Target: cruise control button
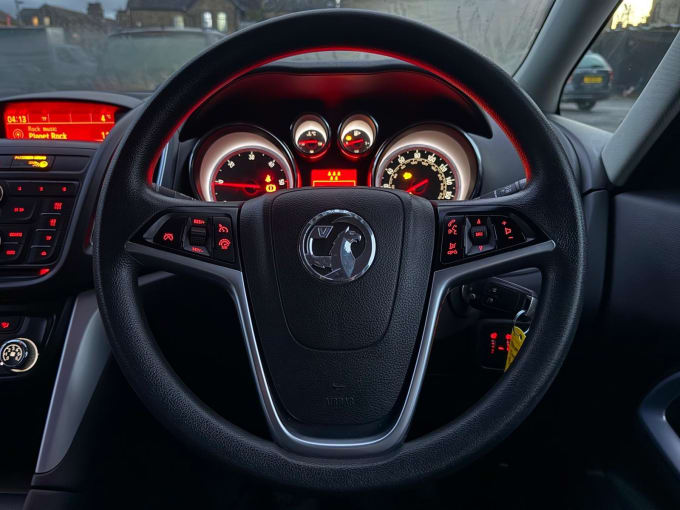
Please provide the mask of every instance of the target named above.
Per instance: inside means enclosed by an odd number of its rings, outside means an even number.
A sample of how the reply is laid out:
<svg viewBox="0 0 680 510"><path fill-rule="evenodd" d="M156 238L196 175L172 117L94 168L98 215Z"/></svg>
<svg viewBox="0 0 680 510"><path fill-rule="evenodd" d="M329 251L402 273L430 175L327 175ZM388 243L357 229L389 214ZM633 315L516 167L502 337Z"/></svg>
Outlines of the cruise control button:
<svg viewBox="0 0 680 510"><path fill-rule="evenodd" d="M213 219L213 249L214 257L220 260L228 262L235 262L235 253L231 219L228 217L218 217Z"/></svg>
<svg viewBox="0 0 680 510"><path fill-rule="evenodd" d="M167 220L154 236L154 243L165 246L175 248L181 248L182 244L182 237L186 220L186 217L174 217Z"/></svg>
<svg viewBox="0 0 680 510"><path fill-rule="evenodd" d="M207 228L204 226L191 226L189 233L189 243L192 245L201 246L205 246L207 242L208 236Z"/></svg>

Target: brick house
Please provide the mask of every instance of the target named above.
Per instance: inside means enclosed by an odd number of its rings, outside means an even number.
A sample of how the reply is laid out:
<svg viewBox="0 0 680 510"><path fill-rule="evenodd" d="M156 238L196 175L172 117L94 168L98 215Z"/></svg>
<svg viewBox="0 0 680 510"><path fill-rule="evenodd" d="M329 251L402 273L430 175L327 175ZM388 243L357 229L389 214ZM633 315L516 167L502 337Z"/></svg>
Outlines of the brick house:
<svg viewBox="0 0 680 510"><path fill-rule="evenodd" d="M238 9L231 0L128 0L126 9L117 12L116 20L121 27L141 28L146 27L200 28L211 29L226 33L235 31L238 27Z"/></svg>

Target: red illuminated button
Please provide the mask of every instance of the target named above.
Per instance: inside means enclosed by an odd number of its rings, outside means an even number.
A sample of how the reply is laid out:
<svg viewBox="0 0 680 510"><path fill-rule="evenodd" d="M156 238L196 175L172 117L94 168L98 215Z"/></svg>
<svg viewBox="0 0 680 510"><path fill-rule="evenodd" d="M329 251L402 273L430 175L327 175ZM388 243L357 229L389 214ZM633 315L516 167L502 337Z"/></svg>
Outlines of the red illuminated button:
<svg viewBox="0 0 680 510"><path fill-rule="evenodd" d="M189 246L185 248L189 252L200 255L205 255L205 256L209 255L209 254L206 248L201 246Z"/></svg>
<svg viewBox="0 0 680 510"><path fill-rule="evenodd" d="M61 227L61 223L65 218L59 214L41 214L38 221L37 226L40 229L57 229Z"/></svg>
<svg viewBox="0 0 680 510"><path fill-rule="evenodd" d="M488 216L468 216L466 219L466 231L469 242L466 246L466 256L471 256L487 252L496 249L496 242L491 229L491 224Z"/></svg>
<svg viewBox="0 0 680 510"><path fill-rule="evenodd" d="M470 227L470 238L473 244L478 245L483 245L487 243L489 239L489 234L488 229L486 225L476 226L477 225Z"/></svg>
<svg viewBox="0 0 680 510"><path fill-rule="evenodd" d="M1 219L9 221L24 221L28 220L32 217L37 204L34 199L18 198L10 198L2 207Z"/></svg>
<svg viewBox="0 0 680 510"><path fill-rule="evenodd" d="M444 264L453 262L460 259L464 256L464 237L463 233L465 228L464 217L456 216L447 216L442 226L442 239L441 260Z"/></svg>
<svg viewBox="0 0 680 510"><path fill-rule="evenodd" d="M33 243L43 246L51 246L56 243L58 232L55 230L36 230L35 235L33 239Z"/></svg>
<svg viewBox="0 0 680 510"><path fill-rule="evenodd" d="M515 221L507 217L499 216L492 218L496 232L496 236L498 241L498 246L502 248L515 245L526 241L526 237L524 233Z"/></svg>
<svg viewBox="0 0 680 510"><path fill-rule="evenodd" d="M228 217L217 217L213 219L213 254L215 258L227 262L235 262L235 257L234 236L233 236L231 219Z"/></svg>
<svg viewBox="0 0 680 510"><path fill-rule="evenodd" d="M154 236L154 242L160 245L175 248L181 248L182 244L182 237L186 221L186 217L174 217L166 221Z"/></svg>
<svg viewBox="0 0 680 510"><path fill-rule="evenodd" d="M0 249L0 263L7 263L16 261L20 257L23 248L23 244L13 243L4 243Z"/></svg>
<svg viewBox="0 0 680 510"><path fill-rule="evenodd" d="M69 212L72 206L73 200L68 198L50 198L42 201L41 206L42 212L47 213L57 213L61 214Z"/></svg>
<svg viewBox="0 0 680 510"><path fill-rule="evenodd" d="M0 316L0 334L4 333L8 333L16 331L20 326L22 322L22 318L15 316Z"/></svg>
<svg viewBox="0 0 680 510"><path fill-rule="evenodd" d="M78 184L77 182L52 182L48 184L47 191L50 196L75 196Z"/></svg>
<svg viewBox="0 0 680 510"><path fill-rule="evenodd" d="M40 262L48 260L51 258L54 252L54 246L49 247L37 246L32 246L29 253L28 258L28 262L31 263Z"/></svg>
<svg viewBox="0 0 680 510"><path fill-rule="evenodd" d="M29 225L8 225L1 228L0 231L2 234L2 241L12 243L23 243L28 236L29 230Z"/></svg>

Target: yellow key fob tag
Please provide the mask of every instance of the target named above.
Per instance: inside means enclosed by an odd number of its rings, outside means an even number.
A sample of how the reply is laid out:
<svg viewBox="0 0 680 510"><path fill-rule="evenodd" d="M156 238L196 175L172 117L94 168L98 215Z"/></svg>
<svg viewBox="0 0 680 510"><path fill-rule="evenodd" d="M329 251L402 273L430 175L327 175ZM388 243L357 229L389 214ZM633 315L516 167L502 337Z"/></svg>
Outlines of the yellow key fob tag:
<svg viewBox="0 0 680 510"><path fill-rule="evenodd" d="M527 335L518 326L513 326L510 343L509 342L508 350L505 367L505 371L507 371L517 355Z"/></svg>

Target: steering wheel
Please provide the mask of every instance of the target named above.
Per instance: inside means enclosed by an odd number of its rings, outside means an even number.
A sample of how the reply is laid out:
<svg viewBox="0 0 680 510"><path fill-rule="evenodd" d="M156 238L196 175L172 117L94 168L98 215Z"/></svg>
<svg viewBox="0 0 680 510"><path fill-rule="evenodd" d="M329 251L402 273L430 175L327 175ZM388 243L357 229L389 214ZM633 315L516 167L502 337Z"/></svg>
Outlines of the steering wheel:
<svg viewBox="0 0 680 510"><path fill-rule="evenodd" d="M583 297L585 232L579 193L562 148L542 112L504 71L460 42L417 22L385 14L337 9L284 16L240 31L191 61L152 96L129 127L109 165L98 207L94 240L94 273L99 305L114 354L125 377L152 414L195 449L249 474L285 485L324 490L359 490L403 485L460 468L506 438L534 408L558 372L577 327ZM525 189L507 197L456 202L430 201L398 191L380 188L295 189L266 194L244 203L206 203L152 191L149 182L163 146L185 119L214 94L254 68L286 56L321 50L353 50L391 56L423 68L467 95L499 123L521 156L529 180ZM511 367L478 402L449 424L415 439L405 440L428 362L439 310L449 290L474 280L532 266L542 272L542 293L528 338ZM221 284L235 301L256 385L272 439L259 438L224 419L195 396L171 368L154 339L144 315L137 282L140 273L153 268L194 275ZM209 249L186 251L186 232L194 225L206 227ZM494 237L486 243L470 242L472 228ZM518 237L504 235L507 225Z"/></svg>

